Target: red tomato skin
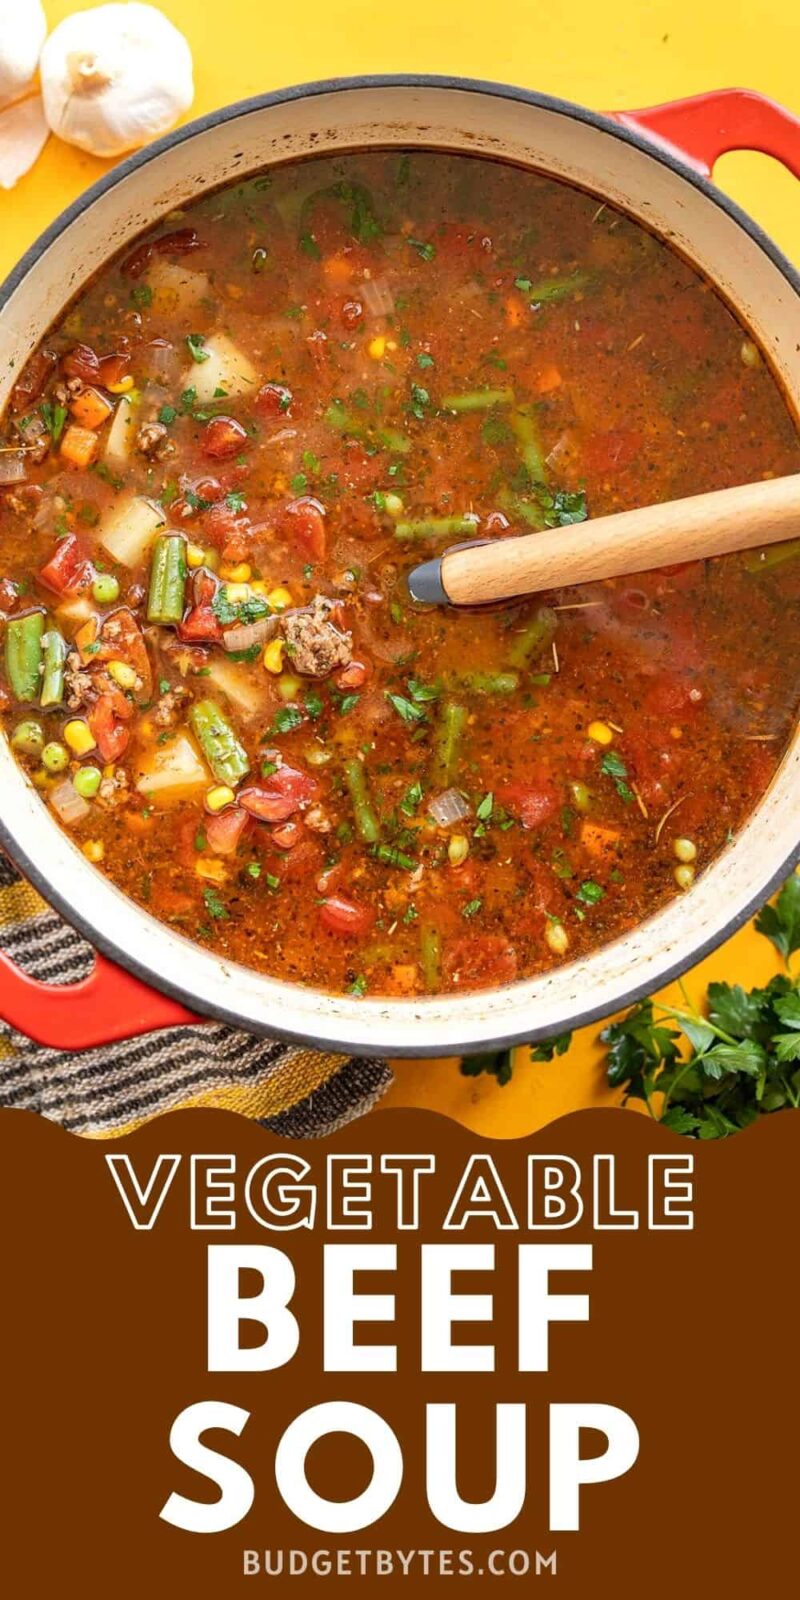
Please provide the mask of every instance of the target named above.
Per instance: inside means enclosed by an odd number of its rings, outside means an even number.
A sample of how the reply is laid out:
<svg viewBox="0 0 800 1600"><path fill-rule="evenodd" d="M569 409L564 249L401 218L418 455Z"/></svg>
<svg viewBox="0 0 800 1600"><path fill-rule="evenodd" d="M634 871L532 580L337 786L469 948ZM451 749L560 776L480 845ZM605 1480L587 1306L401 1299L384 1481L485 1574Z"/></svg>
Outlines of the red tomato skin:
<svg viewBox="0 0 800 1600"><path fill-rule="evenodd" d="M244 427L234 418L225 415L212 418L205 424L200 443L201 452L207 458L213 460L225 460L238 454L248 445L248 436Z"/></svg>
<svg viewBox="0 0 800 1600"><path fill-rule="evenodd" d="M265 822L281 823L286 821L300 809L318 796L318 783L305 772L284 765L263 782L248 786L239 796L240 803L252 815Z"/></svg>
<svg viewBox="0 0 800 1600"><path fill-rule="evenodd" d="M290 414L293 398L292 391L285 385L272 382L267 382L258 392L255 399L255 409L263 418L273 418Z"/></svg>
<svg viewBox="0 0 800 1600"><path fill-rule="evenodd" d="M209 848L216 854L226 856L234 854L247 826L249 819L246 811L240 807L230 806L224 810L208 818L204 828Z"/></svg>
<svg viewBox="0 0 800 1600"><path fill-rule="evenodd" d="M544 779L534 784L513 783L500 787L497 792L499 800L512 817L520 823L525 830L531 830L540 826L554 816L559 807L559 796L554 784L548 779Z"/></svg>
<svg viewBox="0 0 800 1600"><path fill-rule="evenodd" d="M304 558L311 562L319 562L324 559L326 551L326 534L323 508L318 501L310 497L303 497L289 503L285 508L281 521L281 532L299 551Z"/></svg>
<svg viewBox="0 0 800 1600"><path fill-rule="evenodd" d="M39 573L40 582L58 594L78 593L89 585L92 575L91 565L85 555L78 538L71 533L60 540L53 555Z"/></svg>
<svg viewBox="0 0 800 1600"><path fill-rule="evenodd" d="M273 829L271 835L272 841L279 849L288 851L294 849L300 842L304 834L303 824L295 820L290 820Z"/></svg>
<svg viewBox="0 0 800 1600"><path fill-rule="evenodd" d="M358 937L367 933L373 925L376 915L372 908L358 904L342 896L337 895L326 898L320 908L320 920L329 931L347 937Z"/></svg>
<svg viewBox="0 0 800 1600"><path fill-rule="evenodd" d="M121 700L127 709L127 715L130 716L132 709L120 694L117 698L113 691L101 695L88 717L88 723L103 761L109 763L117 761L126 750L130 739L130 732L121 719L119 701Z"/></svg>

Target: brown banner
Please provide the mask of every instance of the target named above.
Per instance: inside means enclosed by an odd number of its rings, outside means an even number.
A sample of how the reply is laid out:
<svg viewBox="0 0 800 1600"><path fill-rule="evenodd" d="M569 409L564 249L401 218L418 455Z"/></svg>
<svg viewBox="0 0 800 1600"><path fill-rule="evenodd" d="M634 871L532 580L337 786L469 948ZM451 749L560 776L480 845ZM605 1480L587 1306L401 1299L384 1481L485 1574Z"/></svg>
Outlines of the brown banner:
<svg viewBox="0 0 800 1600"><path fill-rule="evenodd" d="M692 1144L631 1113L585 1111L520 1142L487 1142L432 1114L384 1111L322 1143L283 1144L255 1125L223 1112L179 1112L118 1143L84 1143L25 1113L0 1114L3 1251L3 1589L18 1598L77 1590L89 1600L264 1592L306 1597L361 1578L363 1593L447 1593L454 1580L494 1593L555 1577L565 1598L612 1592L624 1597L788 1592L794 1563L798 1386L794 1364L798 1119L780 1115L723 1144Z"/></svg>

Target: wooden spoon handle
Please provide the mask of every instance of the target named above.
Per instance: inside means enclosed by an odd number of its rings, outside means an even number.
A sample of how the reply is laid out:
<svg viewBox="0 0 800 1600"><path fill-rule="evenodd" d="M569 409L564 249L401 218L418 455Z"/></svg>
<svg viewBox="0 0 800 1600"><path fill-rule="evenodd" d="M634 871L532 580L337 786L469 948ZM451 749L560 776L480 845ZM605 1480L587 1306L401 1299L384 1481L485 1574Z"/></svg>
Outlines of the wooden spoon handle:
<svg viewBox="0 0 800 1600"><path fill-rule="evenodd" d="M560 528L449 550L437 564L444 597L455 605L468 606L639 572L716 555L769 545L800 536L800 473L594 519L568 528ZM412 575L409 587L416 593Z"/></svg>

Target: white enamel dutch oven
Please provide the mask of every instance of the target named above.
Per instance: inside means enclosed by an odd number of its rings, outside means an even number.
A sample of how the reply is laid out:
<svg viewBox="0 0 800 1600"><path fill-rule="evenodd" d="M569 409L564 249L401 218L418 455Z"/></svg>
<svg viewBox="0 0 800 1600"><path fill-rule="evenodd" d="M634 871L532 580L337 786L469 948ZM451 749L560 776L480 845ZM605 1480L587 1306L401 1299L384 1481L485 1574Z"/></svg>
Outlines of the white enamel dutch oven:
<svg viewBox="0 0 800 1600"><path fill-rule="evenodd" d="M125 244L181 203L262 167L299 156L367 147L418 146L499 157L555 175L614 203L667 239L713 281L763 347L795 413L800 414L800 278L768 238L707 181L715 159L729 148L757 148L775 155L800 177L800 122L770 102L744 91L724 91L649 111L602 116L548 97L490 83L421 77L328 81L274 93L221 110L186 127L116 167L61 216L24 258L0 291L0 407L29 354L83 283ZM258 975L186 940L134 904L93 868L63 832L0 740L0 841L22 871L100 953L89 980L65 990L34 983L3 957L0 969L0 1016L36 1039L74 1050L198 1016L219 1017L257 1033L313 1043L338 1051L443 1056L541 1037L592 1021L657 988L696 961L740 926L786 875L799 854L800 738L797 731L776 777L740 835L700 877L695 887L628 934L580 961L501 990L409 1000L335 996Z"/></svg>

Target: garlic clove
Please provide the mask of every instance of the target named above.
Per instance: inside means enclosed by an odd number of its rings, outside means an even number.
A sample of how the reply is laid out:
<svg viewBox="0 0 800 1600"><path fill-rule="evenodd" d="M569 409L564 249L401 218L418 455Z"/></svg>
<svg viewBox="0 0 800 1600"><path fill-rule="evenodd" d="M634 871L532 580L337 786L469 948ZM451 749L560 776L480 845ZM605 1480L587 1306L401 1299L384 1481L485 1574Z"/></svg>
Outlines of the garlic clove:
<svg viewBox="0 0 800 1600"><path fill-rule="evenodd" d="M123 4L109 4L68 16L52 31L41 53L40 70L45 111L51 130L63 139L99 157L115 157L166 132L191 105L194 93L192 56L186 39L154 6L132 2Z"/></svg>
<svg viewBox="0 0 800 1600"><path fill-rule="evenodd" d="M47 25L41 0L0 0L0 108L27 91L34 76L47 32Z"/></svg>
<svg viewBox="0 0 800 1600"><path fill-rule="evenodd" d="M50 134L50 130L45 118L41 95L32 95L24 100L20 100L0 111L0 188L11 189L24 176L37 160Z"/></svg>

